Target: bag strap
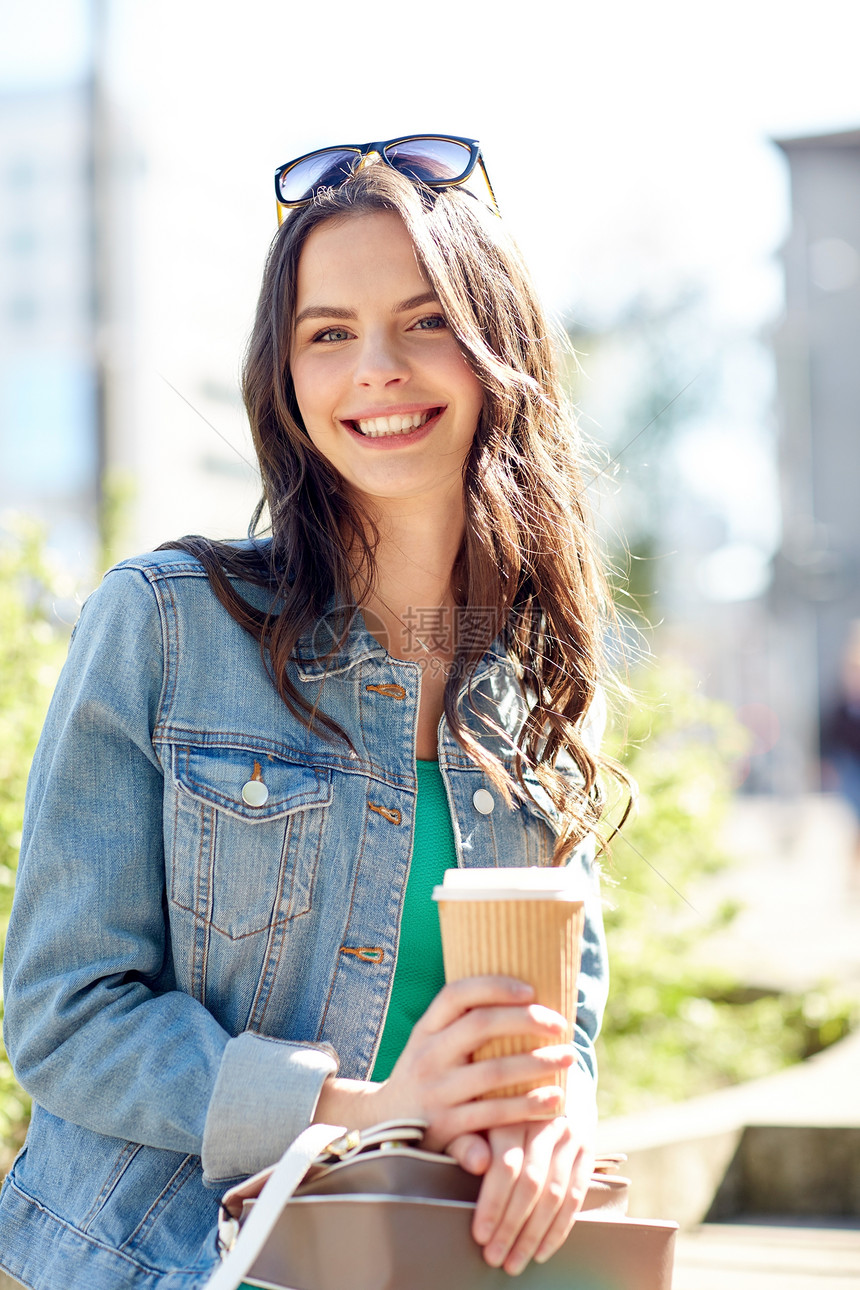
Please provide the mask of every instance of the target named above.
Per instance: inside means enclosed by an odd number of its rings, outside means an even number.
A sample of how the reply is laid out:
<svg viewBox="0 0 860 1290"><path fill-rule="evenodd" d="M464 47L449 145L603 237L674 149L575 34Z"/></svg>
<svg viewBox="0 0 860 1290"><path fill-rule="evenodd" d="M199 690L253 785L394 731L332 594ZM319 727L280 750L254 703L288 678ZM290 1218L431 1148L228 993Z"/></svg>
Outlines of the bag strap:
<svg viewBox="0 0 860 1290"><path fill-rule="evenodd" d="M205 1290L237 1290L261 1251L285 1204L299 1186L315 1159L335 1141L346 1133L346 1128L324 1124L312 1124L295 1139L278 1162L255 1203L252 1212L242 1226L234 1246L206 1284Z"/></svg>

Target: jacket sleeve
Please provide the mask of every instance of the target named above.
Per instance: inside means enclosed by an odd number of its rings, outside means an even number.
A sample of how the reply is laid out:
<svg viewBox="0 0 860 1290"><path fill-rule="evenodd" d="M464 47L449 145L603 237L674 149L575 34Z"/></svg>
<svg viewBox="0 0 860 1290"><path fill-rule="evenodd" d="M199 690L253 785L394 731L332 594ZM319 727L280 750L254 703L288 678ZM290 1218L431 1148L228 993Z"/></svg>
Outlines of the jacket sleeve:
<svg viewBox="0 0 860 1290"><path fill-rule="evenodd" d="M586 892L585 913L579 973L577 1011L573 1037L579 1065L597 1082L597 1063L594 1045L600 1029L608 995L609 971L598 876L594 863L595 841L591 834L580 845L573 854L569 863L571 870L582 875Z"/></svg>
<svg viewBox="0 0 860 1290"><path fill-rule="evenodd" d="M161 616L154 592L142 570L129 567L113 571L85 605L47 719L30 776L18 882L5 953L5 1038L17 1078L38 1103L54 1114L105 1135L202 1156L206 1182L216 1186L270 1164L312 1119L322 1082L338 1068L331 1049L245 1033L232 1038L197 1000L175 988L167 914L162 823L164 777L150 738L158 715L164 676Z"/></svg>
<svg viewBox="0 0 860 1290"><path fill-rule="evenodd" d="M609 991L609 969L598 868L595 860L596 840L592 833L586 837L574 852L569 862L571 870L581 876L586 893L585 914L578 985L578 999L574 1038L579 1065L597 1082L597 1063L594 1044L600 1031ZM606 700L602 689L598 689L583 723L583 740L594 755L598 754L606 723Z"/></svg>

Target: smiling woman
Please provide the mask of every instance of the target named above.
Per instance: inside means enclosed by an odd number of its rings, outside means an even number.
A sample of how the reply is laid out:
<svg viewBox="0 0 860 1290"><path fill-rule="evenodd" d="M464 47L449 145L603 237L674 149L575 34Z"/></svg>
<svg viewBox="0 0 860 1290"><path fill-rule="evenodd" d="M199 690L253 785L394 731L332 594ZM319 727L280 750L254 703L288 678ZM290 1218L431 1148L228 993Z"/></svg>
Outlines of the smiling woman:
<svg viewBox="0 0 860 1290"><path fill-rule="evenodd" d="M216 1265L217 1190L271 1163L314 1119L359 1128L394 1118L426 1121L426 1147L446 1151L483 1180L472 1231L487 1263L514 1273L556 1251L574 1222L591 1173L596 1039L606 995L605 947L593 850L600 817L601 640L608 608L585 509L580 440L561 400L547 327L523 266L496 215L451 178L422 182L410 149L410 173L374 162L305 198L285 220L272 245L245 365L244 395L265 489L247 541L222 544L191 536L115 567L83 609L33 768L16 898L6 948L6 1040L18 1078L35 1100L30 1136L0 1195L0 1262L29 1288L199 1290ZM530 987L501 976L444 984L438 925L425 894L445 867L567 864L587 891L576 1019L539 1007ZM535 1036L544 1046L489 1062L471 1060L489 1037ZM545 1085L514 1095L509 1088L538 1078Z"/></svg>

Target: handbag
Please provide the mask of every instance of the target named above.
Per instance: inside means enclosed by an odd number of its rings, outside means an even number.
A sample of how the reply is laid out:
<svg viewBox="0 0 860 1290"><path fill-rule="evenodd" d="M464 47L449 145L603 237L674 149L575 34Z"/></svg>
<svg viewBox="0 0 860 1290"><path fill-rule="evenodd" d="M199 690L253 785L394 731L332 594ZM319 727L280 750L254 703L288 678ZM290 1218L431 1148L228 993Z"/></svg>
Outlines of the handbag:
<svg viewBox="0 0 860 1290"><path fill-rule="evenodd" d="M511 1278L502 1270L488 1267L469 1230L482 1178L467 1174L451 1157L423 1151L419 1145L426 1126L420 1121L388 1122L361 1132L320 1124L311 1125L291 1144L278 1163L229 1190L222 1199L218 1239L221 1260L205 1290L239 1290L241 1286L278 1290L458 1290L510 1290ZM614 1172L625 1156L599 1158L583 1207L566 1242L546 1264L531 1263L515 1281L526 1290L670 1290L676 1223L626 1217L629 1181Z"/></svg>

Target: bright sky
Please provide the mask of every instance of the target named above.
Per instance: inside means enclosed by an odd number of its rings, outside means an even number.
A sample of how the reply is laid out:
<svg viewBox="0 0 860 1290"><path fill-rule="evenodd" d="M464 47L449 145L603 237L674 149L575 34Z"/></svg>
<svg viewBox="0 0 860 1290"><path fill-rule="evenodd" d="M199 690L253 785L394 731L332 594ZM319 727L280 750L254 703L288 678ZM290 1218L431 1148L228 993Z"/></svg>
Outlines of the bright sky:
<svg viewBox="0 0 860 1290"><path fill-rule="evenodd" d="M320 143L354 142L427 128L480 138L501 206L551 307L599 323L641 292L668 297L684 281L704 284L720 329L750 336L779 316L781 280L776 254L788 222L787 171L769 138L860 126L860 9L855 0L819 0L813 7L794 0L540 0L510 8L487 0L437 0L431 5L406 5L400 0L295 4L280 0L105 0L115 104L139 143L150 193L169 195L169 206L152 206L153 308L162 321L164 346L198 343L237 354L249 320L265 249L273 229L272 173L276 165ZM3 0L0 4L0 87L49 78L86 60L85 0ZM771 394L759 372L730 395L721 415L732 425L703 427L699 447L682 466L717 493L733 488L743 510L736 452L746 453L745 476L760 483L768 468L756 446Z"/></svg>
<svg viewBox="0 0 860 1290"><path fill-rule="evenodd" d="M553 302L562 308L581 298L594 310L611 309L631 278L648 279L648 263L672 261L679 271L717 278L725 307L745 316L770 306L774 283L763 278L759 261L779 243L786 217L784 169L766 137L856 126L860 121L860 77L857 73L860 8L853 0L820 0L813 8L783 0L650 0L547 0L507 9L482 1L438 0L431 6L405 6L398 0L330 0L324 7L276 0L105 0L121 94L156 147L156 164L183 166L219 200L240 201L269 230L271 173L278 162L322 142L353 141L427 128L480 137L504 211ZM0 5L0 86L55 77L86 58L85 0L4 0Z"/></svg>
<svg viewBox="0 0 860 1290"><path fill-rule="evenodd" d="M109 6L128 60L122 76L137 85L144 111L162 122L162 146L196 175L215 177L215 193L231 188L247 211L262 200L265 221L270 220L271 171L277 163L321 143L386 137L413 129L445 130L481 138L502 207L552 303L562 308L577 300L602 313L671 261L679 272L716 281L724 308L745 318L773 307L774 281L760 264L785 232L785 173L767 137L860 123L859 8L852 0L824 0L814 8L770 0L692 4L685 0L545 1L514 7L446 0L422 8L386 0L361 5L334 0L323 7L249 0L241 5L199 0L122 0Z"/></svg>

